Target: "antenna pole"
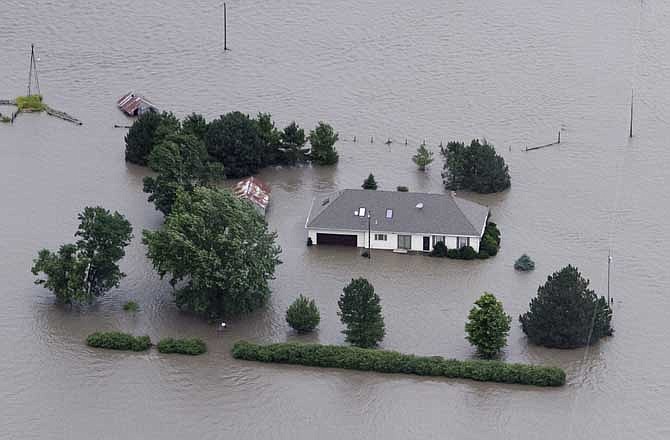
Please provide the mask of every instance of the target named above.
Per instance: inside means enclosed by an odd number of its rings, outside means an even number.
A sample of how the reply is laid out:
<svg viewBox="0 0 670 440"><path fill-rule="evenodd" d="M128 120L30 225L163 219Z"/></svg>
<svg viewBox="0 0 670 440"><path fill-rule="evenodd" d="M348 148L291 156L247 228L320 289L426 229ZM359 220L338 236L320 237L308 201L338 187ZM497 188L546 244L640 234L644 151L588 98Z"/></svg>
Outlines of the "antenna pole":
<svg viewBox="0 0 670 440"><path fill-rule="evenodd" d="M228 51L227 44L227 17L226 4L224 1L223 7L223 11L224 31L224 51Z"/></svg>
<svg viewBox="0 0 670 440"><path fill-rule="evenodd" d="M631 92L631 96L630 115L630 121L629 138L632 138L633 136L633 108L634 96L634 92L632 88Z"/></svg>
<svg viewBox="0 0 670 440"><path fill-rule="evenodd" d="M607 297L608 305L609 305L611 301L610 296L610 283L611 263L612 261L611 250L608 254L608 266L607 285Z"/></svg>
<svg viewBox="0 0 670 440"><path fill-rule="evenodd" d="M35 45L31 44L31 53L29 69L29 78L27 90L27 96L31 96L32 73L33 72L34 52L34 46Z"/></svg>

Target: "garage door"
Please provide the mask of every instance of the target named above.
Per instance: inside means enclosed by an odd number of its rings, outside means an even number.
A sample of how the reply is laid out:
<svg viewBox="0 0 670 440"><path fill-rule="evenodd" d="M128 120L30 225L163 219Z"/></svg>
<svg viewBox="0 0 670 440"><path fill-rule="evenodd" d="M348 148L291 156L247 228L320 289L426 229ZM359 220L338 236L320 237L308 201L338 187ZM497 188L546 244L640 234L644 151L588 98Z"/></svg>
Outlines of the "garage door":
<svg viewBox="0 0 670 440"><path fill-rule="evenodd" d="M333 234L317 233L317 245L336 245L356 247L357 245L357 236L355 235Z"/></svg>

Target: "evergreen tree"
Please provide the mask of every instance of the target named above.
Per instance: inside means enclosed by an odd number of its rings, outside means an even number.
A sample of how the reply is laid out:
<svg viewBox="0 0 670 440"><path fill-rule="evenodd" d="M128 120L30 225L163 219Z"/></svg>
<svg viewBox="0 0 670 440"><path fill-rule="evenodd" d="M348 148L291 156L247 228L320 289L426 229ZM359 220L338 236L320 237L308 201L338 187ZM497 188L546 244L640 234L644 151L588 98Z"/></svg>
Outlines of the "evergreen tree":
<svg viewBox="0 0 670 440"><path fill-rule="evenodd" d="M309 149L304 147L307 141L304 130L302 130L295 121L286 126L281 134L281 146L280 163L288 165L294 165L297 163L305 162L308 158L309 154Z"/></svg>
<svg viewBox="0 0 670 440"><path fill-rule="evenodd" d="M249 203L233 195L230 191L198 186L190 192L179 190L173 208L158 231L143 231L143 242L148 246L148 256L161 277L170 274L170 281L173 286L180 286L175 292L177 306L214 319L229 314L234 315L250 312L265 304L270 294L269 280L273 278L276 265L280 263L278 256L281 250L276 243L276 234L268 231L267 223Z"/></svg>
<svg viewBox="0 0 670 440"><path fill-rule="evenodd" d="M34 282L53 291L59 301L68 304L90 302L96 297L101 296L112 288L118 287L120 280L126 275L121 272L117 263L125 254L125 247L129 244L132 237L132 227L125 217L117 212L112 213L101 207L86 207L79 216L80 224L74 236L79 238L75 244L62 245L57 253L44 249L39 252L31 271L36 277L42 272L46 277L38 279Z"/></svg>
<svg viewBox="0 0 670 440"><path fill-rule="evenodd" d="M478 351L483 357L492 358L498 355L501 349L507 345L507 338L510 329L511 317L505 313L501 302L497 300L495 296L489 293L484 293L475 303L468 316L468 321L465 326L468 341L477 348Z"/></svg>
<svg viewBox="0 0 670 440"><path fill-rule="evenodd" d="M339 137L330 125L323 122L319 122L318 126L310 132L309 138L311 145L311 158L317 165L334 165L339 159L338 152L333 148Z"/></svg>
<svg viewBox="0 0 670 440"><path fill-rule="evenodd" d="M583 278L576 267L569 265L549 276L546 283L538 288L537 297L531 300L528 312L519 317L524 332L532 343L553 348L573 348L587 345L613 333L611 326L612 310L604 297L597 297L594 291L588 288L590 282Z"/></svg>
<svg viewBox="0 0 670 440"><path fill-rule="evenodd" d="M340 310L338 314L346 328L343 332L346 336L346 341L359 347L368 348L378 345L385 335L385 328L380 299L374 290L373 286L364 278L352 279L350 284L343 289L343 293L338 300Z"/></svg>
<svg viewBox="0 0 670 440"><path fill-rule="evenodd" d="M418 166L419 170L425 171L427 166L433 162L433 152L427 149L426 144L421 144L417 151L416 155L412 157L413 162Z"/></svg>
<svg viewBox="0 0 670 440"><path fill-rule="evenodd" d="M442 174L446 188L452 190L465 189L480 193L491 193L503 191L511 186L508 167L502 157L496 154L495 148L490 144L474 139L468 147L463 142L448 142L447 147L440 150L445 160L444 170Z"/></svg>
<svg viewBox="0 0 670 440"><path fill-rule="evenodd" d="M281 136L280 132L276 129L274 121L273 121L270 113L259 113L255 121L259 136L261 140L263 152L262 167L274 165L280 163L280 156Z"/></svg>
<svg viewBox="0 0 670 440"><path fill-rule="evenodd" d="M293 329L300 333L305 333L313 331L320 322L320 315L317 307L313 299L301 295L288 307L286 314L286 321Z"/></svg>
<svg viewBox="0 0 670 440"><path fill-rule="evenodd" d="M364 181L362 185L362 188L368 190L375 190L379 187L378 186L374 177L373 174L369 174L369 175Z"/></svg>

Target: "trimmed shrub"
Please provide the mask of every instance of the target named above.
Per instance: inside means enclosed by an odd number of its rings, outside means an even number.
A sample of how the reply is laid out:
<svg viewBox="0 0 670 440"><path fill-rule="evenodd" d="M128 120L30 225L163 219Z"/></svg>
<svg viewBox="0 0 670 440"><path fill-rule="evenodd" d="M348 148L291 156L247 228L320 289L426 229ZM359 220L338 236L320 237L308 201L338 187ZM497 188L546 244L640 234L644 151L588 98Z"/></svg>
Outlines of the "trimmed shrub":
<svg viewBox="0 0 670 440"><path fill-rule="evenodd" d="M408 192L409 190L410 189L406 186L397 186L397 191L400 192Z"/></svg>
<svg viewBox="0 0 670 440"><path fill-rule="evenodd" d="M432 251L430 252L430 256L435 257L447 257L448 251L448 250L444 242L440 241L441 242L436 242L434 246Z"/></svg>
<svg viewBox="0 0 670 440"><path fill-rule="evenodd" d="M524 254L518 259L517 259L514 265L514 269L521 271L529 271L534 270L535 266L535 264L531 258L525 254Z"/></svg>
<svg viewBox="0 0 670 440"><path fill-rule="evenodd" d="M299 297L288 307L286 314L286 321L293 329L300 333L305 333L313 331L320 322L320 315L317 307L313 299L308 298L300 294Z"/></svg>
<svg viewBox="0 0 670 440"><path fill-rule="evenodd" d="M125 311L132 312L136 312L139 310L139 306L137 302L133 301L127 301L123 306L123 310Z"/></svg>
<svg viewBox="0 0 670 440"><path fill-rule="evenodd" d="M501 236L500 232L495 223L489 222L486 226L480 245L480 252L485 252L489 256L493 256L497 255L500 246Z"/></svg>
<svg viewBox="0 0 670 440"><path fill-rule="evenodd" d="M273 363L293 364L317 367L337 368L385 373L399 373L426 376L440 376L494 382L542 386L561 386L565 384L566 376L564 370L559 368L520 364L510 364L498 361L482 360L470 360L462 361L451 359L445 359L439 356L424 357L389 351L343 346L291 343L282 343L263 345L238 340L233 346L232 353L236 359Z"/></svg>
<svg viewBox="0 0 670 440"><path fill-rule="evenodd" d="M197 338L180 339L166 338L159 341L157 348L160 353L164 353L166 354L173 353L189 355L198 355L206 353L207 349L205 342Z"/></svg>
<svg viewBox="0 0 670 440"><path fill-rule="evenodd" d="M470 246L465 246L459 250L460 256L461 259L468 260L472 260L476 258L477 258L477 252Z"/></svg>
<svg viewBox="0 0 670 440"><path fill-rule="evenodd" d="M461 254L459 249L448 249L447 252L446 256L449 258L454 259L459 259L461 258Z"/></svg>
<svg viewBox="0 0 670 440"><path fill-rule="evenodd" d="M95 332L87 337L86 342L87 345L92 347L119 350L123 350L136 351L136 352L148 350L152 346L149 336L133 336L133 335L120 332Z"/></svg>
<svg viewBox="0 0 670 440"><path fill-rule="evenodd" d="M378 185L373 175L374 174L369 174L369 175L364 181L361 187L364 189L369 190L376 190L378 187Z"/></svg>

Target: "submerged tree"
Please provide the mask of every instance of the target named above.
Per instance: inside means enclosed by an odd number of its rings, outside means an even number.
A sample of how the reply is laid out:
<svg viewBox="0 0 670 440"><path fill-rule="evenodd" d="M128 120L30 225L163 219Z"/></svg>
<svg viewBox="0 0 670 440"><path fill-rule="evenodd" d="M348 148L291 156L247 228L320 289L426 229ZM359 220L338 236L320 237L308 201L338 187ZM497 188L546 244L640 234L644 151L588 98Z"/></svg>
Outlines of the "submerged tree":
<svg viewBox="0 0 670 440"><path fill-rule="evenodd" d="M320 315L314 300L301 295L288 307L286 314L286 321L293 329L300 333L305 333L313 331L320 322Z"/></svg>
<svg viewBox="0 0 670 440"><path fill-rule="evenodd" d="M259 134L257 123L247 115L240 112L230 112L209 123L205 139L205 144L210 155L224 165L228 177L242 177L254 174L263 166L266 155L264 149L264 143Z"/></svg>
<svg viewBox="0 0 670 440"><path fill-rule="evenodd" d="M143 241L148 247L148 256L161 277L169 274L171 284L178 287L175 292L177 306L213 318L250 312L265 304L270 294L269 280L273 278L276 265L280 263L278 256L281 251L276 242L276 234L269 232L266 222L249 203L236 197L229 191L198 186L192 192L178 191L176 200L162 227L156 231L143 231Z"/></svg>
<svg viewBox="0 0 670 440"><path fill-rule="evenodd" d="M465 328L467 335L467 340L477 348L479 354L484 357L492 358L498 355L501 349L507 345L507 338L510 329L511 317L505 313L501 302L497 300L493 294L485 293L475 302L475 305L469 313Z"/></svg>
<svg viewBox="0 0 670 440"><path fill-rule="evenodd" d="M170 211L176 199L176 194L179 189L189 192L199 185L206 185L215 180L222 179L224 175L223 166L219 163L209 161L208 154L203 142L192 135L180 135L164 141L153 150L149 158L149 165L153 171L159 173L154 177L150 176L144 177L144 192L149 193L149 201L155 203L156 209L167 215Z"/></svg>
<svg viewBox="0 0 670 440"><path fill-rule="evenodd" d="M373 175L374 174L369 174L369 175L364 181L362 185L362 188L368 190L376 190L378 187L377 183Z"/></svg>
<svg viewBox="0 0 670 440"><path fill-rule="evenodd" d="M113 213L101 207L86 207L79 216L80 224L74 236L79 237L76 243L63 245L56 253L44 249L39 252L31 271L37 277L41 272L46 276L38 279L34 282L53 291L59 301L68 304L90 302L95 298L102 295L114 287L118 287L120 280L126 275L121 272L117 263L125 254L125 247L129 244L132 237L132 227L122 214L117 212Z"/></svg>
<svg viewBox="0 0 670 440"><path fill-rule="evenodd" d="M285 127L281 134L281 140L280 163L287 165L296 165L294 164L307 161L309 157L309 149L305 147L307 140L304 130L294 121L292 123Z"/></svg>
<svg viewBox="0 0 670 440"><path fill-rule="evenodd" d="M270 113L259 113L255 121L258 133L261 140L263 153L262 166L277 165L280 161L281 134L277 129Z"/></svg>
<svg viewBox="0 0 670 440"><path fill-rule="evenodd" d="M440 150L445 160L444 169L442 175L446 189L453 190L465 189L480 193L487 193L500 192L511 186L508 168L503 158L496 154L495 148L490 144L475 139L467 146L461 142L450 142Z"/></svg>
<svg viewBox="0 0 670 440"><path fill-rule="evenodd" d="M338 154L334 147L335 144L339 138L338 133L336 133L330 125L323 122L319 122L318 126L310 132L309 138L311 145L311 158L317 165L332 165L338 162L339 158Z"/></svg>
<svg viewBox="0 0 670 440"><path fill-rule="evenodd" d="M418 147L417 152L412 158L413 162L417 165L420 171L425 171L427 167L433 162L433 152L427 149L426 144L421 144L419 148Z"/></svg>
<svg viewBox="0 0 670 440"><path fill-rule="evenodd" d="M569 265L549 276L546 283L538 288L537 297L531 300L528 312L519 317L524 332L532 343L553 348L573 348L587 345L613 333L611 326L612 310L604 297L597 297L594 291L588 288L590 282L583 278L576 267Z"/></svg>
<svg viewBox="0 0 670 440"><path fill-rule="evenodd" d="M178 133L180 129L180 122L173 114L164 112L161 114L150 112L146 112L139 117L132 125L125 137L126 148L125 153L125 157L126 161L143 166L147 165L149 156L154 147L167 137Z"/></svg>
<svg viewBox="0 0 670 440"><path fill-rule="evenodd" d="M204 141L208 126L206 119L200 114L192 113L183 120L182 125L182 133L185 135L191 135L204 142Z"/></svg>
<svg viewBox="0 0 670 440"><path fill-rule="evenodd" d="M343 332L347 342L360 347L367 348L376 346L385 337L385 326L379 297L375 292L373 286L364 278L353 279L344 289L338 301L340 310L338 314L346 328Z"/></svg>

